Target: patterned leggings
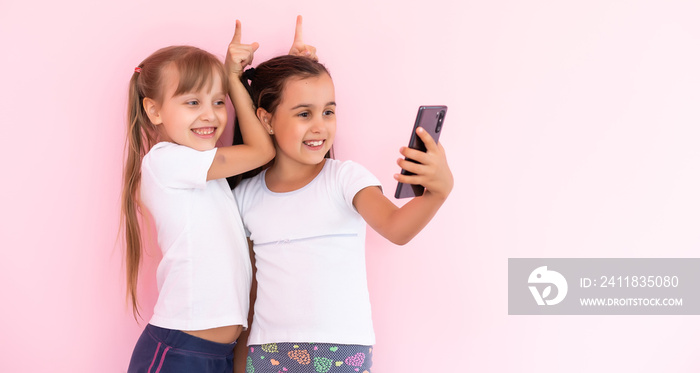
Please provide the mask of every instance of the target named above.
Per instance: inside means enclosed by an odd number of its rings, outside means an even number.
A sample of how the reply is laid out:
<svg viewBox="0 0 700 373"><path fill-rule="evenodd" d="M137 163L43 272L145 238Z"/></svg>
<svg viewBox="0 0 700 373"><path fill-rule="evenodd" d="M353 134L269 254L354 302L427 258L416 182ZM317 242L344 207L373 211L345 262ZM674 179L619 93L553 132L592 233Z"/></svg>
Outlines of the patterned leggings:
<svg viewBox="0 0 700 373"><path fill-rule="evenodd" d="M371 373L373 346L332 344L322 343L272 343L274 344L253 345L249 346L246 369L246 373Z"/></svg>

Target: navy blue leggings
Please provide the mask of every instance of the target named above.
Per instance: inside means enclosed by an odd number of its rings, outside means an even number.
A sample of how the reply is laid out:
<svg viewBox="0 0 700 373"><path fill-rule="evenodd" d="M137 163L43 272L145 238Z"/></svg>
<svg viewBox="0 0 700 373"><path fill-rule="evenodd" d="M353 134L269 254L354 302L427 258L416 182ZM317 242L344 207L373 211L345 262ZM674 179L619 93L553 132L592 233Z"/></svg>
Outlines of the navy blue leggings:
<svg viewBox="0 0 700 373"><path fill-rule="evenodd" d="M222 344L202 339L177 330L165 329L148 324L137 342L131 357L128 373L231 373L233 369L233 349L235 344Z"/></svg>

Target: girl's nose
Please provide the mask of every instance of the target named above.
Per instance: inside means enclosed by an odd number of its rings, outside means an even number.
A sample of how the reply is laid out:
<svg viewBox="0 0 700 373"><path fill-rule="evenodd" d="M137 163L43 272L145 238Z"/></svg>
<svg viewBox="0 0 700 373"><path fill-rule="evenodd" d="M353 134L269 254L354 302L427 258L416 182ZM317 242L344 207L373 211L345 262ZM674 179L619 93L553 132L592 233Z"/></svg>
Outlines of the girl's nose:
<svg viewBox="0 0 700 373"><path fill-rule="evenodd" d="M200 119L202 120L209 121L214 121L216 117L214 111L214 107L211 105L202 105L202 110L200 115Z"/></svg>
<svg viewBox="0 0 700 373"><path fill-rule="evenodd" d="M320 133L324 127L324 123L322 118L318 116L317 115L311 123L311 132L314 133Z"/></svg>

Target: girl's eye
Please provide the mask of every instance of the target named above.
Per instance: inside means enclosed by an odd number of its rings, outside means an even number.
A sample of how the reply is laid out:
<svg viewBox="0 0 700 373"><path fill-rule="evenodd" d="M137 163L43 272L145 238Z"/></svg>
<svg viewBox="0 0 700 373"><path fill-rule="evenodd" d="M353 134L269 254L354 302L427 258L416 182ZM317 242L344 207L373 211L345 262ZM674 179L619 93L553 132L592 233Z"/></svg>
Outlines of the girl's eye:
<svg viewBox="0 0 700 373"><path fill-rule="evenodd" d="M191 106L198 105L198 101L196 100L189 100L191 101L187 101L186 104L189 105L193 105Z"/></svg>
<svg viewBox="0 0 700 373"><path fill-rule="evenodd" d="M225 101L223 100L218 100L220 101L216 101L214 104L218 106L220 106L225 105Z"/></svg>
<svg viewBox="0 0 700 373"><path fill-rule="evenodd" d="M301 117L305 118L309 117L309 113L307 112L301 112L303 113L299 113L298 116Z"/></svg>
<svg viewBox="0 0 700 373"><path fill-rule="evenodd" d="M329 115L333 115L336 113L332 110L326 110L324 113L324 115L331 116Z"/></svg>

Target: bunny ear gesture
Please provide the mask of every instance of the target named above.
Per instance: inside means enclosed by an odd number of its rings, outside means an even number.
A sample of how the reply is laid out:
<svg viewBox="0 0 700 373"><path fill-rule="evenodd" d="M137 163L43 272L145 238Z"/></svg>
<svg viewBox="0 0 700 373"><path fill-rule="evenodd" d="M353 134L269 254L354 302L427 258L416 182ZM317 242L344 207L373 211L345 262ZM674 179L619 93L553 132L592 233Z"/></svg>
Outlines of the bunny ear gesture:
<svg viewBox="0 0 700 373"><path fill-rule="evenodd" d="M298 15L296 21L296 26L295 31L294 40L289 52L289 55L303 56L308 57L318 62L318 58L316 54L316 48L303 42L302 31L302 16Z"/></svg>
<svg viewBox="0 0 700 373"><path fill-rule="evenodd" d="M254 52L258 49L259 45L257 42L250 44L241 44L241 22L236 19L235 27L235 31L232 39L229 45L226 57L225 64L227 70L230 75L234 75L240 77L245 67L251 64L254 56Z"/></svg>

